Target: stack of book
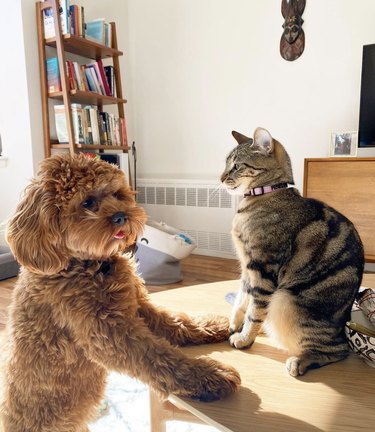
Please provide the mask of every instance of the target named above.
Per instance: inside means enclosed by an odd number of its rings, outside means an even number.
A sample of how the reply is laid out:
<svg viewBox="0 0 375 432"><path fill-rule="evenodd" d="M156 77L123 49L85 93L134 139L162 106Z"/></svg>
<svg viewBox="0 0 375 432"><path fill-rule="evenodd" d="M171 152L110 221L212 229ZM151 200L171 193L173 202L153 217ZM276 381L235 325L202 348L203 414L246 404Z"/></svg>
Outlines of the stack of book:
<svg viewBox="0 0 375 432"><path fill-rule="evenodd" d="M80 104L71 104L75 143L79 144L115 146L127 146L127 136L125 119L121 118L116 115L105 112L100 112L96 106L83 106ZM65 109L64 105L54 105L55 117L55 123L57 136L59 143L65 143L69 142Z"/></svg>
<svg viewBox="0 0 375 432"><path fill-rule="evenodd" d="M101 60L85 65L80 65L76 62L68 60L66 62L67 72L70 88L72 90L76 89L84 91L91 91L102 95L113 96L114 93L107 78L107 74Z"/></svg>
<svg viewBox="0 0 375 432"><path fill-rule="evenodd" d="M102 95L111 96L115 97L115 87L114 70L113 66L103 66L102 59L86 65L80 65L76 61L66 60L66 69L70 90L78 90L95 92ZM61 91L61 82L57 56L46 60L48 91L50 93Z"/></svg>
<svg viewBox="0 0 375 432"><path fill-rule="evenodd" d="M84 7L73 4L69 7L70 29L70 33L76 36L85 37L85 30L84 11Z"/></svg>
<svg viewBox="0 0 375 432"><path fill-rule="evenodd" d="M59 0L60 8L59 8L62 32L63 35L70 34L77 36L86 38L107 47L112 47L112 29L111 25L101 18L85 22L84 15L84 7L74 4L70 4L70 0ZM46 39L55 37L55 33L54 22L51 8L43 10L44 34Z"/></svg>

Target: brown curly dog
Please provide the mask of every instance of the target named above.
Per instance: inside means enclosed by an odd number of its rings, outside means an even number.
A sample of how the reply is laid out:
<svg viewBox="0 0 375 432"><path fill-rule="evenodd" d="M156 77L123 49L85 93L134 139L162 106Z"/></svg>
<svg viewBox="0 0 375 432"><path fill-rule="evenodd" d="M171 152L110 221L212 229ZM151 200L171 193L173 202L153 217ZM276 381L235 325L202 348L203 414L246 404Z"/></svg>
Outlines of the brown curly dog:
<svg viewBox="0 0 375 432"><path fill-rule="evenodd" d="M8 227L7 239L14 254L22 266L11 304L8 329L9 337L9 353L7 357L4 398L1 409L4 432L88 432L87 422L92 419L97 405L103 396L108 370L115 370L138 378L152 387L163 396L173 393L207 401L223 398L236 390L240 383L239 374L233 369L208 358L189 359L174 345L197 344L222 341L228 338L228 321L222 317L191 318L183 314L172 314L151 304L142 280L138 277L131 257L120 253L133 244L142 231L146 216L143 210L136 206L133 193L127 185L122 171L109 163L79 155L72 158L67 155L57 155L43 161L37 175L26 189L23 197Z"/></svg>

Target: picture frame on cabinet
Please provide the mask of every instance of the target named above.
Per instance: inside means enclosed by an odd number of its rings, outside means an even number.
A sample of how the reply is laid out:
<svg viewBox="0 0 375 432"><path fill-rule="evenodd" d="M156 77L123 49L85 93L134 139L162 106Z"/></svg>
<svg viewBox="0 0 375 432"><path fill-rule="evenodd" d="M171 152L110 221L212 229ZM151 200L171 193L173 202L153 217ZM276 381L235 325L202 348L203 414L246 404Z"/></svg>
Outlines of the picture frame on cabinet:
<svg viewBox="0 0 375 432"><path fill-rule="evenodd" d="M340 131L331 133L331 138L329 152L329 157L355 157L357 153L358 141L358 131Z"/></svg>

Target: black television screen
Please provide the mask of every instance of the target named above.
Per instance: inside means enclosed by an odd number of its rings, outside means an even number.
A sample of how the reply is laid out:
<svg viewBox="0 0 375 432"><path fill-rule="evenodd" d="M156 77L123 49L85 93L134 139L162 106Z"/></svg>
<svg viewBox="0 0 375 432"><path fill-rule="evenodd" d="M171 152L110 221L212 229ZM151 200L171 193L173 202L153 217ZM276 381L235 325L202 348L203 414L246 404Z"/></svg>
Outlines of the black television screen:
<svg viewBox="0 0 375 432"><path fill-rule="evenodd" d="M359 126L358 131L358 145L360 148L369 147L375 147L375 44L363 46L362 65L362 71L360 96Z"/></svg>

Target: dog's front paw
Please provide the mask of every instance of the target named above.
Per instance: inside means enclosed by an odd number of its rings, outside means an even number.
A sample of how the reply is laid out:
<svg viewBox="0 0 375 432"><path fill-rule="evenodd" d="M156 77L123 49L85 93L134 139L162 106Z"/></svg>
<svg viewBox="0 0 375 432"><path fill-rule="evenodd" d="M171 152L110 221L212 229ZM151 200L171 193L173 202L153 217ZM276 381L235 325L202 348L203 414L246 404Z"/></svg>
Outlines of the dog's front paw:
<svg viewBox="0 0 375 432"><path fill-rule="evenodd" d="M230 336L229 341L231 345L232 346L238 349L245 349L251 347L254 342L254 339L249 339L245 337L242 333L238 332L236 332Z"/></svg>
<svg viewBox="0 0 375 432"><path fill-rule="evenodd" d="M206 334L205 338L204 343L208 343L221 342L227 340L229 336L229 321L227 317L216 315L208 315L196 319L197 324L203 329Z"/></svg>
<svg viewBox="0 0 375 432"><path fill-rule="evenodd" d="M241 379L239 373L234 368L212 361L212 366L216 369L200 380L200 384L196 392L189 396L203 402L209 402L222 399L237 391L241 383Z"/></svg>

